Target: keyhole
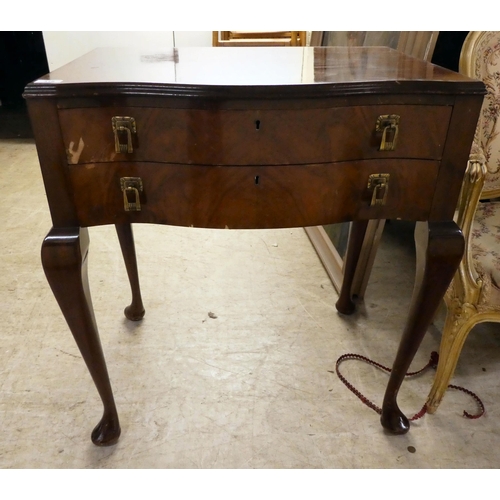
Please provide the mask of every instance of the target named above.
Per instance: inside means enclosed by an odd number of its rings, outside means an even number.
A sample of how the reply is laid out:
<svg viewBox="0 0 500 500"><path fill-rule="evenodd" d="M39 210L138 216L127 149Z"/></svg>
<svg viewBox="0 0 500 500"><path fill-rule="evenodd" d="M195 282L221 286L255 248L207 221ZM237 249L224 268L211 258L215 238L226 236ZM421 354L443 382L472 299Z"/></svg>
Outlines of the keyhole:
<svg viewBox="0 0 500 500"><path fill-rule="evenodd" d="M260 180L259 176L257 175L254 180L255 180L255 185L258 185Z"/></svg>
<svg viewBox="0 0 500 500"><path fill-rule="evenodd" d="M261 124L260 120L256 120L255 122L256 130L260 130L260 122Z"/></svg>

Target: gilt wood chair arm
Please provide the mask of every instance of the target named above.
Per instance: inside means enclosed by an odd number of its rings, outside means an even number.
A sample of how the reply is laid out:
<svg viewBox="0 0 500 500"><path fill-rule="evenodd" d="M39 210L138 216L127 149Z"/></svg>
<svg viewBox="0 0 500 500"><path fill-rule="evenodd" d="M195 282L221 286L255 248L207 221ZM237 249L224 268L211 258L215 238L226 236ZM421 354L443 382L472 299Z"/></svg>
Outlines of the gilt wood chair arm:
<svg viewBox="0 0 500 500"><path fill-rule="evenodd" d="M474 145L471 152L466 170L457 208L457 223L463 232L466 240L468 242L474 217L481 195L486 177L486 160L480 148Z"/></svg>
<svg viewBox="0 0 500 500"><path fill-rule="evenodd" d="M473 294L475 298L480 291L482 282L475 268L470 251L470 241L474 219L485 181L486 173L486 160L481 150L477 145L473 145L465 174L457 209L456 221L463 233L466 244L466 250L458 271L459 280L455 280L454 284L451 285L455 287L455 294L465 297L467 294L467 302L473 301Z"/></svg>

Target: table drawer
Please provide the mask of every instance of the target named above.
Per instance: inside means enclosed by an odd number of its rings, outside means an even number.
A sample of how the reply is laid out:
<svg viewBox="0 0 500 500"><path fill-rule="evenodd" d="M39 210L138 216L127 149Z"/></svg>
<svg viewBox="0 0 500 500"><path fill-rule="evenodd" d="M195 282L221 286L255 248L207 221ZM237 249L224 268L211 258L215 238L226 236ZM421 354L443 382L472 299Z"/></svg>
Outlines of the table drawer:
<svg viewBox="0 0 500 500"><path fill-rule="evenodd" d="M411 220L426 220L430 213L439 162L427 160L373 160L348 163L281 166L230 166L170 165L154 163L98 163L70 167L70 179L79 221L82 226L130 222L143 222L214 228L266 228L311 226L351 220L400 218ZM382 190L375 196L381 203L372 206L375 186L369 187L370 176L385 174L387 191ZM135 202L137 195L141 210L125 210L125 202ZM122 179L128 179L130 189L125 188Z"/></svg>
<svg viewBox="0 0 500 500"><path fill-rule="evenodd" d="M381 158L441 159L451 112L450 106L377 105L316 109L272 110L179 109L130 107L63 109L59 111L61 126L69 164L122 161L147 161L199 165L280 165L321 163ZM398 117L397 138L394 150L380 151L385 121L376 131L377 122L382 116ZM133 128L129 136L127 130L116 131L119 144L117 148L112 122L114 117L133 117L122 129ZM387 129L386 138L389 143L395 132L395 127ZM128 152L118 152L121 144Z"/></svg>

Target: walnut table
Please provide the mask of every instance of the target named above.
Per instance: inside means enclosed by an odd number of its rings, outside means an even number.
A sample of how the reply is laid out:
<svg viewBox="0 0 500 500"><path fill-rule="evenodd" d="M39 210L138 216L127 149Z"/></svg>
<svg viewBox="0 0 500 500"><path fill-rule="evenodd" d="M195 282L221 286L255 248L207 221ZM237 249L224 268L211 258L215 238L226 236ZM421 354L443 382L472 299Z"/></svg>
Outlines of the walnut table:
<svg viewBox="0 0 500 500"><path fill-rule="evenodd" d="M397 406L397 395L404 376L463 253L464 241L453 217L484 92L483 84L386 48L281 47L277 48L194 48L147 51L128 49L98 49L28 85L25 91L53 224L42 245L42 261L46 276L92 376L104 406L103 418L91 434L95 445L113 445L120 436L119 421L91 303L86 271L89 226L115 224L132 289L132 303L124 311L129 320L141 320L143 313L131 223L147 223L229 229L303 227L353 221L345 267L345 277L336 309L347 314L355 310L350 288L368 219L399 219L416 221L417 273L411 308L384 398L381 420L383 427L394 433L407 432L410 423Z"/></svg>

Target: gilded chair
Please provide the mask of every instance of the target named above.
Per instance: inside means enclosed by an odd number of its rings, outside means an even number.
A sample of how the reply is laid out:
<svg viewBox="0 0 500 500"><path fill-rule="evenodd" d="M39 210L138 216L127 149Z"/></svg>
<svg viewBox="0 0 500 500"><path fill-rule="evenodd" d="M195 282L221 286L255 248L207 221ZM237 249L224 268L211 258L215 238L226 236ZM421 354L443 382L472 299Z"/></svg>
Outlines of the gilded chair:
<svg viewBox="0 0 500 500"><path fill-rule="evenodd" d="M500 198L500 121L500 32L470 32L463 45L460 61L460 73L484 81L487 91L477 127L468 168L465 176L456 219L464 234L466 241L466 251L459 268L445 296L447 315L443 329L437 370L427 403L427 409L431 414L437 410L455 370L465 340L474 326L482 322L500 322Z"/></svg>

